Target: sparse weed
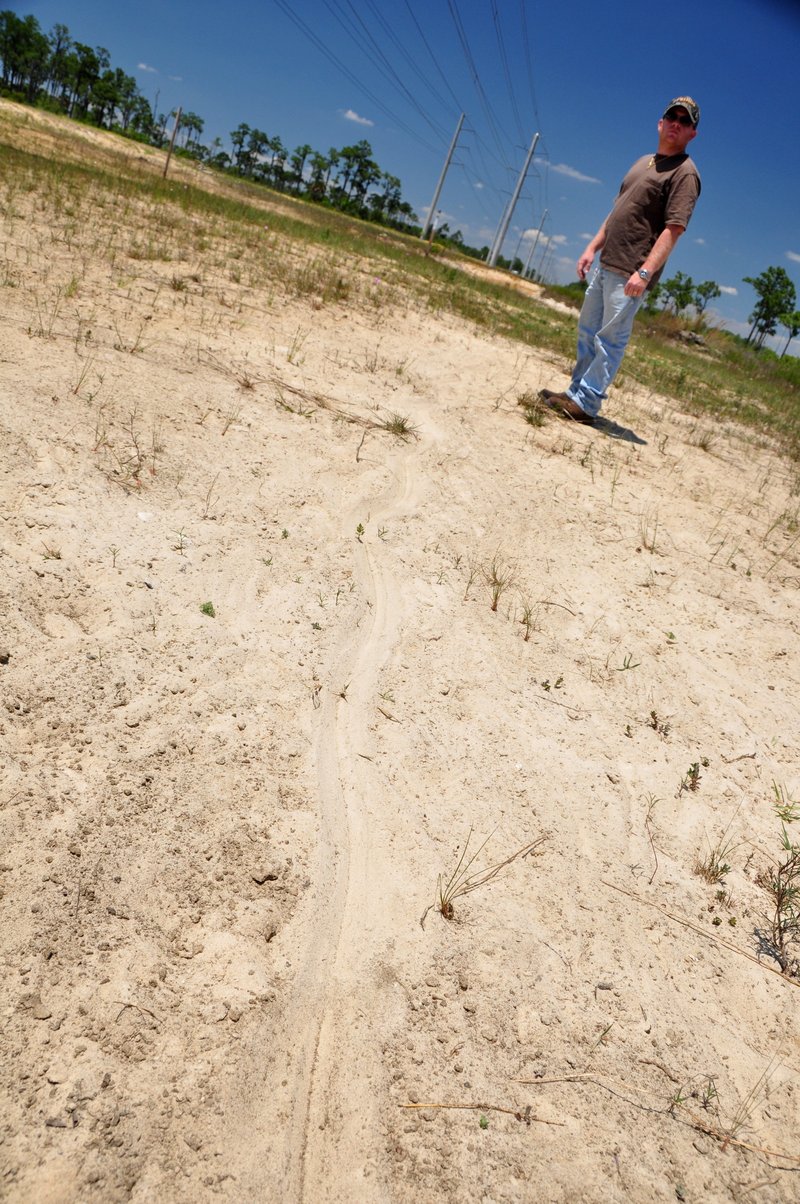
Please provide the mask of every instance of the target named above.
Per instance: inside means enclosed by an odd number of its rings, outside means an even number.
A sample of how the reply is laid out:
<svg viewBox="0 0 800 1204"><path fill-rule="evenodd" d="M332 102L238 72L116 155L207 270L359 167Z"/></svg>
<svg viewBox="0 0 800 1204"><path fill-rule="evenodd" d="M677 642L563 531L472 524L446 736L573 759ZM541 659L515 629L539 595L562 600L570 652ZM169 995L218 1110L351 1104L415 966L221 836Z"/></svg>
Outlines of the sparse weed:
<svg viewBox="0 0 800 1204"><path fill-rule="evenodd" d="M656 805L661 801L658 797L651 793L646 796L645 800L647 807L645 817L645 829L654 859L654 869L648 883L651 885L656 875L658 868L658 860L657 851L653 835L652 828L653 817Z"/></svg>
<svg viewBox="0 0 800 1204"><path fill-rule="evenodd" d="M669 722L661 720L654 708L650 713L648 721L648 725L659 734L665 738L668 736L671 729Z"/></svg>
<svg viewBox="0 0 800 1204"><path fill-rule="evenodd" d="M524 641L528 642L533 632L539 630L539 608L534 606L529 601L525 600L522 604L522 608L520 621L524 629Z"/></svg>
<svg viewBox="0 0 800 1204"><path fill-rule="evenodd" d="M207 519L211 512L216 499L215 494L215 487L221 473L217 473L212 480L205 496L202 514L203 519Z"/></svg>
<svg viewBox="0 0 800 1204"><path fill-rule="evenodd" d="M55 298L49 306L40 303L38 296L34 298L37 315L37 326L28 328L29 335L45 339L53 338L54 327L61 307L62 293L61 288L57 288Z"/></svg>
<svg viewBox="0 0 800 1204"><path fill-rule="evenodd" d="M457 865L447 881L440 875L437 884L437 901L425 909L420 922L424 927L424 921L431 906L436 906L443 918L451 921L454 917L454 902L493 880L503 869L519 858L533 854L546 839L546 834L523 846L502 861L484 870L471 872L475 862L491 838L491 833L472 855L468 856L473 831L471 828L458 861Z"/></svg>
<svg viewBox="0 0 800 1204"><path fill-rule="evenodd" d="M726 876L732 869L726 858L734 846L732 842L720 842L714 848L710 848L705 856L698 855L694 867L694 872L706 882L714 885L723 883Z"/></svg>
<svg viewBox="0 0 800 1204"><path fill-rule="evenodd" d="M304 357L302 354L303 348L310 332L298 328L293 337L287 352L287 358L288 362L297 366L302 364Z"/></svg>
<svg viewBox="0 0 800 1204"><path fill-rule="evenodd" d="M392 411L385 419L376 423L377 427L399 438L404 441L408 441L411 437L415 439L419 437L419 431L410 421L408 417Z"/></svg>
<svg viewBox="0 0 800 1204"><path fill-rule="evenodd" d="M380 354L380 341L373 350L366 349L364 353L364 366L366 371L372 374L376 374L382 365Z"/></svg>
<svg viewBox="0 0 800 1204"><path fill-rule="evenodd" d="M708 452L714 444L716 437L713 430L699 423L695 423L690 430L686 441L691 445Z"/></svg>
<svg viewBox="0 0 800 1204"><path fill-rule="evenodd" d="M685 776L681 781L678 793L679 795L685 792L698 792L702 777L700 770L701 766L708 767L709 763L708 758L703 757L700 761L691 764Z"/></svg>
<svg viewBox="0 0 800 1204"><path fill-rule="evenodd" d="M707 852L704 856L698 853L694 866L694 872L706 882L713 885L723 885L725 877L731 870L731 866L728 860L741 844L729 836L730 828L738 813L738 807L714 846L707 841L709 847ZM699 770L699 766L695 763L691 768Z"/></svg>
<svg viewBox="0 0 800 1204"><path fill-rule="evenodd" d="M800 820L800 802L792 799L784 787L773 781L772 785L775 798L773 809L778 818L785 824Z"/></svg>
<svg viewBox="0 0 800 1204"><path fill-rule="evenodd" d="M475 557L470 557L467 567L467 580L463 600L467 601L469 597L469 593L476 579L479 575L481 571L479 562Z"/></svg>
<svg viewBox="0 0 800 1204"><path fill-rule="evenodd" d="M751 1089L741 1100L730 1122L724 1130L724 1139L736 1139L743 1129L749 1125L756 1107L767 1092L771 1078L775 1073L779 1065L777 1054L769 1062L759 1078ZM725 1140L722 1147L725 1148Z"/></svg>
<svg viewBox="0 0 800 1204"><path fill-rule="evenodd" d="M657 543L659 531L659 515L657 510L648 510L641 515L639 525L640 545L650 552L655 554L657 547Z"/></svg>
<svg viewBox="0 0 800 1204"><path fill-rule="evenodd" d="M668 1111L674 1115L677 1108L686 1106L690 1100L695 1101L706 1112L712 1111L717 1115L719 1094L714 1076L708 1075L701 1075L683 1084L674 1094L668 1105Z"/></svg>
<svg viewBox="0 0 800 1204"><path fill-rule="evenodd" d="M223 415L223 424L221 434L223 437L232 425L238 421L241 411L241 407L235 406L231 406ZM247 387L252 388L253 386L251 382Z"/></svg>
<svg viewBox="0 0 800 1204"><path fill-rule="evenodd" d="M115 318L112 317L112 322L117 338L113 345L115 350L134 355L140 353L145 349L144 336L146 329L146 319L143 319L139 324L138 328L132 337L126 335L121 332Z"/></svg>
<svg viewBox="0 0 800 1204"><path fill-rule="evenodd" d="M313 407L306 407L300 402L294 405L287 401L284 395L283 388L276 385L276 403L279 409L304 417L309 417L313 415L315 411Z"/></svg>
<svg viewBox="0 0 800 1204"><path fill-rule="evenodd" d="M94 364L94 358L90 356L83 361L77 378L75 383L71 389L72 394L77 396L86 381L89 374ZM102 376L100 380L102 384Z"/></svg>
<svg viewBox="0 0 800 1204"><path fill-rule="evenodd" d="M668 1105L668 1111L674 1116L679 1108L683 1110L689 1122L698 1130L718 1140L723 1151L732 1143L740 1144L740 1134L750 1125L756 1108L768 1091L770 1081L779 1066L777 1054L770 1061L752 1088L741 1100L729 1122L723 1119L720 1109L720 1098L715 1077L711 1075L702 1075L682 1085L674 1094ZM712 1114L708 1119L694 1111L698 1104L704 1114Z"/></svg>
<svg viewBox="0 0 800 1204"><path fill-rule="evenodd" d="M641 662L633 662L633 653L629 653L624 657L622 665L616 668L616 672L625 672L640 667Z"/></svg>
<svg viewBox="0 0 800 1204"><path fill-rule="evenodd" d="M484 578L490 590L491 596L491 612L497 612L499 602L501 597L513 584L515 576L515 570L513 566L502 561L499 553L496 553L489 565L483 568Z"/></svg>
<svg viewBox="0 0 800 1204"><path fill-rule="evenodd" d="M524 409L524 420L530 425L537 428L544 425L547 412L548 412L542 400L530 390L526 390L518 396L517 404Z"/></svg>
<svg viewBox="0 0 800 1204"><path fill-rule="evenodd" d="M796 978L800 973L800 963L793 953L794 948L800 941L800 844L793 844L783 824L780 844L785 855L759 874L757 881L767 891L773 906L768 937L770 945L770 951L778 962L783 973Z"/></svg>

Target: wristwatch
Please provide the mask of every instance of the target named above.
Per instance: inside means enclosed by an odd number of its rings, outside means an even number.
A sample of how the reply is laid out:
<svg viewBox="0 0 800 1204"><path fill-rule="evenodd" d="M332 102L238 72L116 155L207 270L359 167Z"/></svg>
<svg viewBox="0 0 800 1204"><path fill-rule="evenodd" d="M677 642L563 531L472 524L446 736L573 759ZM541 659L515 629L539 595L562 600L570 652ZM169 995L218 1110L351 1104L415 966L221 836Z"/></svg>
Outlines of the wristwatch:
<svg viewBox="0 0 800 1204"><path fill-rule="evenodd" d="M650 277L650 272L645 269L641 268L638 270L638 274L643 281L648 281Z"/></svg>

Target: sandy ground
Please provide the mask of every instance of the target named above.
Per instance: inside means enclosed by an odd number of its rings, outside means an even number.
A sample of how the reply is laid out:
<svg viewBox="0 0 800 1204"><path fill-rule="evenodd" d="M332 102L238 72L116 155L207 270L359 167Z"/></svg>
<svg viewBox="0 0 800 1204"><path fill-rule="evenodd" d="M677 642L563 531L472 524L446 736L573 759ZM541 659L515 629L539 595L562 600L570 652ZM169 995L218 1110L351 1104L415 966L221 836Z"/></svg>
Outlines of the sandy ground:
<svg viewBox="0 0 800 1204"><path fill-rule="evenodd" d="M697 421L663 398L621 385L598 428L526 423L520 394L564 382L565 364L407 299L371 268L349 264L347 297L297 296L268 271L275 244L242 241L240 258L218 230L192 244L175 215L181 253L142 252L152 214L118 211L99 195L68 203L6 180L0 311L0 642L2 1041L0 1195L9 1201L768 1201L800 1200L798 977L780 974L770 943L773 906L763 876L782 854L775 797L798 798L798 471L745 433ZM456 899L451 920L430 908L468 843L473 873L511 859L491 881ZM715 855L730 867L708 883L695 870ZM382 426L394 413L416 428L405 440Z"/></svg>

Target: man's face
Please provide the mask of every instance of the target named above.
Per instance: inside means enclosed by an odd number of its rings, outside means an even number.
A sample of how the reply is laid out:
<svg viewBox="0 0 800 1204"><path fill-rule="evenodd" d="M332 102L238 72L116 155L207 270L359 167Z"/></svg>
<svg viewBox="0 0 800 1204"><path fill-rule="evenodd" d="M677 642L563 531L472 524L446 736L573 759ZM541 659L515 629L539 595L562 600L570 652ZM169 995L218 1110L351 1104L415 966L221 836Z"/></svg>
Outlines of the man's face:
<svg viewBox="0 0 800 1204"><path fill-rule="evenodd" d="M688 144L696 135L697 131L693 126L687 110L680 106L674 106L659 120L658 127L660 144L669 148L669 153L682 153Z"/></svg>

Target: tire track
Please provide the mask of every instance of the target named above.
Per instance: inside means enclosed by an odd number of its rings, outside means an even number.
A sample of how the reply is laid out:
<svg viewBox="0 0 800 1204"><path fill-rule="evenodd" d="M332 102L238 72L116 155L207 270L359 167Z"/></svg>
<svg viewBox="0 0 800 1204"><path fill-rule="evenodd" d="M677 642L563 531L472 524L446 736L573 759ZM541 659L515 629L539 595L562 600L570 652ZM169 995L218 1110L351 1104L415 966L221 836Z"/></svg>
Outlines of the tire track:
<svg viewBox="0 0 800 1204"><path fill-rule="evenodd" d="M351 1200L366 1188L362 1152L380 1149L373 1115L377 1051L369 1038L378 1003L369 963L385 940L384 931L392 926L387 915L377 926L374 902L379 895L383 870L375 839L375 773L368 756L370 738L367 725L374 716L378 675L396 640L401 609L396 588L381 562L381 542L370 540L370 533L414 503L419 489L412 465L418 456L409 447L388 460L393 483L378 499L361 499L343 519L343 533L350 537L368 512L368 530L356 549L354 575L368 606L365 616L343 645L329 674L332 682L350 683L346 700L327 690L320 709L316 755L322 822L314 884L321 911L294 995L306 1018L294 1081L285 1198L298 1201ZM376 1183L369 1181L370 1198L376 1198Z"/></svg>

